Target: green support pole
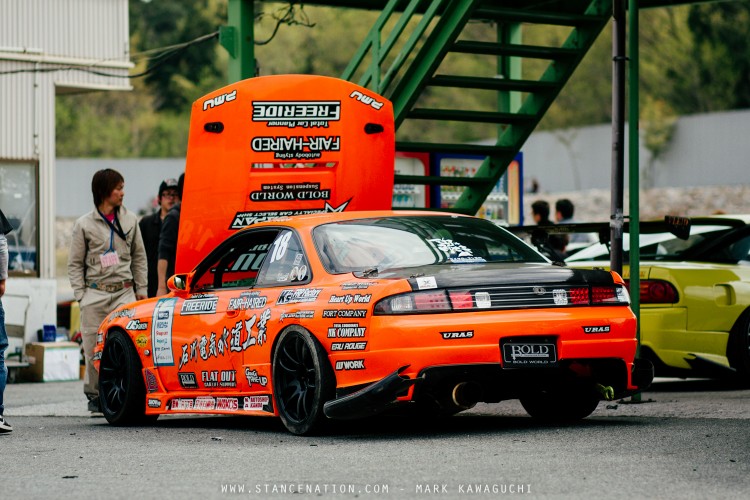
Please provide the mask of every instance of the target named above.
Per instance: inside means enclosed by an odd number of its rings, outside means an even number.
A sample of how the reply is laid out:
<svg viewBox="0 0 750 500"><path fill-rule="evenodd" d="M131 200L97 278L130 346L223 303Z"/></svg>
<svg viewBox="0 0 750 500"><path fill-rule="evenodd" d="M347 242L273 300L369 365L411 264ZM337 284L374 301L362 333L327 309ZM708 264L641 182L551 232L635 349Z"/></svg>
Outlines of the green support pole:
<svg viewBox="0 0 750 500"><path fill-rule="evenodd" d="M629 144L629 207L630 223L629 227L630 245L630 276L631 306L637 318L637 325L636 336L637 342L636 357L640 356L640 284L639 211L639 61L639 9L638 0L629 0L629 54L630 58L629 85L630 96L629 101L629 126L628 130ZM640 392L632 397L633 401L640 401Z"/></svg>
<svg viewBox="0 0 750 500"><path fill-rule="evenodd" d="M229 0L228 7L228 24L220 28L220 42L229 54L228 81L232 83L256 76L256 65L254 51L254 0Z"/></svg>

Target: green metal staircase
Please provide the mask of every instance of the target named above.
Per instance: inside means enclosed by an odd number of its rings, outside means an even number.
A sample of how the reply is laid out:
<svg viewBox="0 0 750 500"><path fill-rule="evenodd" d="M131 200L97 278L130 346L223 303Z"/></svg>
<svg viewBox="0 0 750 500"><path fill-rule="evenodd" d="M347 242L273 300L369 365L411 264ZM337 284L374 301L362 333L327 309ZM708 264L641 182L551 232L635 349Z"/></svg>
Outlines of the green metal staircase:
<svg viewBox="0 0 750 500"><path fill-rule="evenodd" d="M382 8L381 14L342 76L389 98L394 104L398 151L427 152L485 157L484 161L473 177L416 176L396 175L396 184L449 185L465 187L451 211L469 214L476 213L610 19L612 0L390 0ZM456 142L454 143L407 142L399 140L399 130L412 121L455 122L482 124L491 132L486 137L497 137L494 144ZM495 95L484 109L438 108L423 104L441 88L460 88L464 92L490 92ZM492 74L480 76L443 74L441 66L445 58L455 56L486 58ZM559 46L540 46L521 43L522 31L557 27L564 35ZM478 31L470 26L478 23L491 27L493 40L472 38ZM537 69L535 76L528 76L524 69L527 63Z"/></svg>

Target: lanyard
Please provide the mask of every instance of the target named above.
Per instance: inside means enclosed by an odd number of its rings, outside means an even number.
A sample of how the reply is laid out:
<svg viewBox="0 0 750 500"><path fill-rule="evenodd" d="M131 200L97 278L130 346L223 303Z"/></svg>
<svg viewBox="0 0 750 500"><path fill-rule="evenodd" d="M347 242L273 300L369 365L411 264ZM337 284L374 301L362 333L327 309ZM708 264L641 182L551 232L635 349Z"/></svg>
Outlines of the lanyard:
<svg viewBox="0 0 750 500"><path fill-rule="evenodd" d="M115 233L119 236L126 241L126 236L115 214L114 223L110 222L101 212L97 210L99 214L105 222L110 228L110 243L109 250L105 254L110 252L114 250L113 246Z"/></svg>

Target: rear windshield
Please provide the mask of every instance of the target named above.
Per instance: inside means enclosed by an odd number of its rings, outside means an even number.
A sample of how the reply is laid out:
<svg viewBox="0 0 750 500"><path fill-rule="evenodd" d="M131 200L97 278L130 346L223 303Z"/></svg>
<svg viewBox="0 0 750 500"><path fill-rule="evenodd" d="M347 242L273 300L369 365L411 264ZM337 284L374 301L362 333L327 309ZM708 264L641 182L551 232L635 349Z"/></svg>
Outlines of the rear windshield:
<svg viewBox="0 0 750 500"><path fill-rule="evenodd" d="M326 224L315 228L313 233L316 249L326 269L332 273L344 273L371 269L404 268L436 264L470 264L490 262L546 262L545 258L518 238L490 222L481 219L447 216L402 216L365 219Z"/></svg>

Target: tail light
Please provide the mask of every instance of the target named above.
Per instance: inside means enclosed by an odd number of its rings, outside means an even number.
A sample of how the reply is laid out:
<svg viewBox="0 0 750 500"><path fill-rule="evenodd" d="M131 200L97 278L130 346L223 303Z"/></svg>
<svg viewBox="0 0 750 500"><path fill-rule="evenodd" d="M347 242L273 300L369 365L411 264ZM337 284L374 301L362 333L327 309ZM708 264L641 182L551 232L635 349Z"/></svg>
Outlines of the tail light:
<svg viewBox="0 0 750 500"><path fill-rule="evenodd" d="M676 288L669 282L664 280L650 279L640 281L639 294L641 304L663 304L668 303L672 304L679 301L679 294ZM628 287L631 285L628 280Z"/></svg>
<svg viewBox="0 0 750 500"><path fill-rule="evenodd" d="M374 306L374 314L408 314L421 313L444 312L451 311L452 307L449 298L444 290L423 292L410 293L388 297L380 301Z"/></svg>

